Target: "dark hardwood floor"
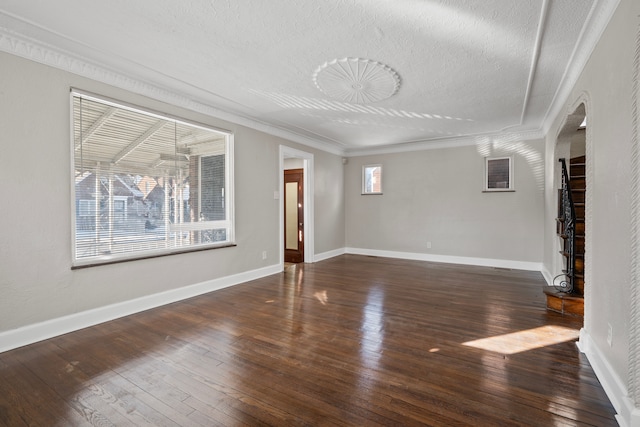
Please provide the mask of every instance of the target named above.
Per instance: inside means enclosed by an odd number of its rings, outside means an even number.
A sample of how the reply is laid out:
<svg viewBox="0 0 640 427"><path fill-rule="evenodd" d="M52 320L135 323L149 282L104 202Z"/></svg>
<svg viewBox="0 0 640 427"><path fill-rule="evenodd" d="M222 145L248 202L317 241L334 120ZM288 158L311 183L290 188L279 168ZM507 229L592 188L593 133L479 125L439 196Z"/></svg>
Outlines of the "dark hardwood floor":
<svg viewBox="0 0 640 427"><path fill-rule="evenodd" d="M585 357L578 352L575 343L582 320L546 311L540 273L346 255L310 265L293 266L282 273L113 321L0 354L0 425L14 426L129 425L175 426L300 425L564 426L615 426L614 411Z"/></svg>

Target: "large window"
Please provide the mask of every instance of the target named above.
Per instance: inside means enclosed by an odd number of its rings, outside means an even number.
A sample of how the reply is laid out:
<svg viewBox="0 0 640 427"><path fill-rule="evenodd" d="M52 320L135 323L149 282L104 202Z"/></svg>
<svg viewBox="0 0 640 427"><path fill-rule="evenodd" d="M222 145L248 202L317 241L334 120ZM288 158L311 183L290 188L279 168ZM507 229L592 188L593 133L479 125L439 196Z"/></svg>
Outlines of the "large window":
<svg viewBox="0 0 640 427"><path fill-rule="evenodd" d="M73 125L73 178L72 185L75 203L73 219L73 266L84 266L227 245L232 244L234 239L232 174L233 136L228 132L190 123L100 98L73 90L72 95Z"/></svg>

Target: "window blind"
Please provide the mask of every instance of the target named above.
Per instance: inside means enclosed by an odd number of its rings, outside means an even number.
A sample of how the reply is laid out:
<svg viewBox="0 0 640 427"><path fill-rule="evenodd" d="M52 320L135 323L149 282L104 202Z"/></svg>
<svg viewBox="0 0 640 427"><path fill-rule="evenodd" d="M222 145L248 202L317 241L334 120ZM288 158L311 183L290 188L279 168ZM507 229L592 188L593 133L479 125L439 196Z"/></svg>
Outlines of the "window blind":
<svg viewBox="0 0 640 427"><path fill-rule="evenodd" d="M74 175L72 184L75 201L73 220L74 265L78 266L144 257L229 244L233 240L232 192L230 166L232 155L232 133L202 126L123 104L72 91L73 129L72 147Z"/></svg>

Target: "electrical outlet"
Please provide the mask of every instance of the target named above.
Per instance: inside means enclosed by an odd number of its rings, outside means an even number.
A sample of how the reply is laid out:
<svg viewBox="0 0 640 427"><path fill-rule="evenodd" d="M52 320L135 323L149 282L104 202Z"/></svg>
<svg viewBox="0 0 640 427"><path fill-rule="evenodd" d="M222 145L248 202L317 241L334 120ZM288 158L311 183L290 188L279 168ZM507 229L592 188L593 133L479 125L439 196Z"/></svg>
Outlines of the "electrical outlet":
<svg viewBox="0 0 640 427"><path fill-rule="evenodd" d="M612 337L613 335L612 328L611 324L608 324L607 337L607 342L610 347L612 347Z"/></svg>
<svg viewBox="0 0 640 427"><path fill-rule="evenodd" d="M427 249L431 249L432 247L432 245L430 241L429 241L426 243Z"/></svg>
<svg viewBox="0 0 640 427"><path fill-rule="evenodd" d="M262 259L265 260L267 259L267 251L263 251L262 254Z"/></svg>

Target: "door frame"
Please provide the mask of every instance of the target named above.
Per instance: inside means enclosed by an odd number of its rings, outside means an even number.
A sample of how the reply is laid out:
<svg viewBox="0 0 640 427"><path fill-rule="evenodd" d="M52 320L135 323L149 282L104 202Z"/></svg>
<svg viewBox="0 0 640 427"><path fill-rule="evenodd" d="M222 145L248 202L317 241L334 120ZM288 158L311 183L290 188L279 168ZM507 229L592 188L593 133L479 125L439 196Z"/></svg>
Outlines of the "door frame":
<svg viewBox="0 0 640 427"><path fill-rule="evenodd" d="M303 228L304 238L304 263L310 263L314 262L314 204L313 206L314 195L313 191L314 185L314 154L283 145L279 145L279 190L278 194L279 206L279 233L280 263L284 267L284 202L284 160L288 158L296 158L303 159L304 215L304 224Z"/></svg>
<svg viewBox="0 0 640 427"><path fill-rule="evenodd" d="M304 168L295 168L293 169L284 169L285 188L290 183L295 183L296 187L295 210L295 219L289 217L291 207L288 200L290 191L286 188L283 196L284 210L285 232L283 238L285 243L284 254L284 262L304 262L304 244L305 240L304 225L304 214L305 210L304 201ZM290 221L295 221L295 230L296 249L288 248L290 226ZM302 233L302 239L299 237Z"/></svg>

